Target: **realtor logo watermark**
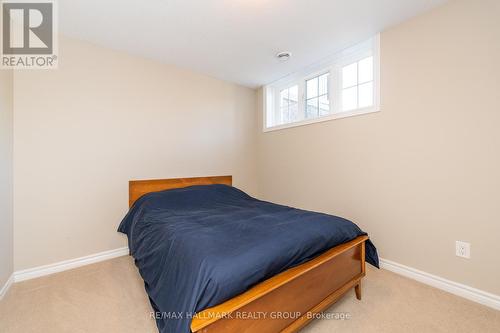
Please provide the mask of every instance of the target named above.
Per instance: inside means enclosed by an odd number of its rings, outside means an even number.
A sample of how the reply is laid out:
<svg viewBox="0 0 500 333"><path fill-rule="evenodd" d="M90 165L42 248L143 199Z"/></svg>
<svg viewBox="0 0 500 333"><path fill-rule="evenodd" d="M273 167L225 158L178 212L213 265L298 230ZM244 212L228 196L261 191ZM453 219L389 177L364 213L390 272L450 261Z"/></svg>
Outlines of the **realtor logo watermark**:
<svg viewBox="0 0 500 333"><path fill-rule="evenodd" d="M1 3L2 19L2 36L1 59L1 67L5 69L49 69L57 67L58 60L57 51L56 10L55 2L50 0L33 0L29 1L9 0L3 0Z"/></svg>

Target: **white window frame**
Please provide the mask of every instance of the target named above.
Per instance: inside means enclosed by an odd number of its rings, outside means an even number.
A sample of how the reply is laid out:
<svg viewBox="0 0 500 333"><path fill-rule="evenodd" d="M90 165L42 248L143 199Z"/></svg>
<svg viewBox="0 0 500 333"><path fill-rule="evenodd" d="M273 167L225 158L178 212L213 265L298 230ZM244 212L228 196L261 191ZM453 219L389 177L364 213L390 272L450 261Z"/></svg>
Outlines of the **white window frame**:
<svg viewBox="0 0 500 333"><path fill-rule="evenodd" d="M263 87L263 131L266 132L278 130L349 117L371 113L380 111L380 38L378 34L372 38L340 52L320 63L270 84ZM371 56L373 56L373 105L369 107L360 108L348 111L342 111L342 68L345 66ZM330 114L310 119L305 119L305 99L306 95L305 90L306 81L312 78L330 72L328 80ZM277 123L273 120L279 116L279 91L298 84L298 105L300 117L298 121L284 124L267 127L267 123Z"/></svg>
<svg viewBox="0 0 500 333"><path fill-rule="evenodd" d="M329 73L327 83L328 89L327 95L329 99L329 103L330 113L332 112L332 90L331 85L332 87L332 82L331 78L332 76L332 72L330 68L324 69L326 70L319 71L307 76L303 79L304 91L303 97L304 109L304 120L306 119L305 116L307 113L307 82L313 79L318 79L318 96L315 98L318 98L318 107L319 105L319 77ZM325 116L317 116L319 117L311 118L312 120L320 118ZM319 107L318 109L318 115L319 113ZM299 112L301 111L299 108Z"/></svg>

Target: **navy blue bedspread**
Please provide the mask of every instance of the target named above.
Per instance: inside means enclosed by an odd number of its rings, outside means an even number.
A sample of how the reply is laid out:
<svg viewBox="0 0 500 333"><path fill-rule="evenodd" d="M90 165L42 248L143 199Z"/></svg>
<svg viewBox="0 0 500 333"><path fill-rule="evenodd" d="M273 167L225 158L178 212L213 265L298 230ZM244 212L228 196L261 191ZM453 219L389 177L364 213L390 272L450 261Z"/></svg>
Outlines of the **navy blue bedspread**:
<svg viewBox="0 0 500 333"><path fill-rule="evenodd" d="M254 199L236 188L224 185L191 186L190 187L147 194L136 201L117 229L128 236L129 248L142 277L153 308L158 312L157 325L161 333L190 333L191 315L207 308L221 303L245 291L254 285L287 269L310 260L330 248L366 234L352 222L339 217L291 208ZM366 260L378 268L378 256L373 243L366 241Z"/></svg>

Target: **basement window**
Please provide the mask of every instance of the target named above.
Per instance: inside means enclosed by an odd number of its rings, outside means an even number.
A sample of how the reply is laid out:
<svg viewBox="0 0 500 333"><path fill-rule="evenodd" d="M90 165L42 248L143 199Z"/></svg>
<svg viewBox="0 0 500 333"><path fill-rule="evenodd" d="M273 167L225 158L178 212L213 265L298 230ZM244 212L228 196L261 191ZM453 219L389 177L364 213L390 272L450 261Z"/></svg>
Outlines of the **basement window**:
<svg viewBox="0 0 500 333"><path fill-rule="evenodd" d="M290 123L298 120L298 85L294 85L281 90L280 91L279 110L279 114L281 118L280 121L284 123Z"/></svg>
<svg viewBox="0 0 500 333"><path fill-rule="evenodd" d="M329 72L306 80L306 96L305 98L306 102L305 119L312 119L327 115L330 113L329 95L328 89L329 85L328 81L329 79Z"/></svg>
<svg viewBox="0 0 500 333"><path fill-rule="evenodd" d="M342 70L342 111L349 111L373 106L373 56L371 56L343 67Z"/></svg>
<svg viewBox="0 0 500 333"><path fill-rule="evenodd" d="M374 112L380 111L379 102L379 35L340 52L321 63L300 72L277 81L264 87L264 131L268 131L303 125Z"/></svg>

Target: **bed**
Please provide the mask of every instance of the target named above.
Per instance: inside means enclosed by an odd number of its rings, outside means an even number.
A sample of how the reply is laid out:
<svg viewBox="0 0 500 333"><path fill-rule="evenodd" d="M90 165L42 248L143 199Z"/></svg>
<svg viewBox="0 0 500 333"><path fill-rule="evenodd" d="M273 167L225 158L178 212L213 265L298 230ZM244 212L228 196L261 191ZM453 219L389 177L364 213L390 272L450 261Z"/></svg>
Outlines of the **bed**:
<svg viewBox="0 0 500 333"><path fill-rule="evenodd" d="M145 283L159 331L163 333L296 332L352 288L361 300L361 280L365 275L365 260L378 268L378 257L375 248L366 234L353 223L340 217L306 211L258 200L233 187L231 176L207 177L129 181L129 210L118 230L127 235L131 254Z"/></svg>

